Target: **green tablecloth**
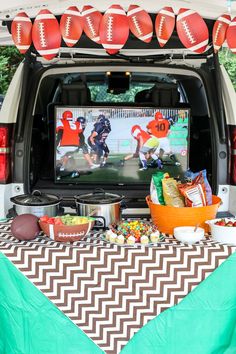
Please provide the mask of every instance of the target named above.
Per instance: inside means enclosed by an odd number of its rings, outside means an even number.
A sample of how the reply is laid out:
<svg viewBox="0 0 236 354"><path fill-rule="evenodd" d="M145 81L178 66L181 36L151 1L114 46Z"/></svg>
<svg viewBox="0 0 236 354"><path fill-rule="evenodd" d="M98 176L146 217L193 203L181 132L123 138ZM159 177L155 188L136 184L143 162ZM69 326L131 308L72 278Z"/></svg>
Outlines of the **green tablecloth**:
<svg viewBox="0 0 236 354"><path fill-rule="evenodd" d="M0 254L0 354L95 354L104 352L96 346L92 340L87 337L82 331L55 306L23 275L14 266L4 255Z"/></svg>
<svg viewBox="0 0 236 354"><path fill-rule="evenodd" d="M177 305L163 312L139 331L122 350L122 354L224 354L236 354L236 253L234 253L205 280L199 285ZM54 305L23 275L15 267L6 257L0 254L0 354L89 354L104 353L93 342Z"/></svg>
<svg viewBox="0 0 236 354"><path fill-rule="evenodd" d="M236 354L236 253L234 253L204 281L199 285L176 306L172 307L159 315L140 330L128 343L121 352L123 354Z"/></svg>

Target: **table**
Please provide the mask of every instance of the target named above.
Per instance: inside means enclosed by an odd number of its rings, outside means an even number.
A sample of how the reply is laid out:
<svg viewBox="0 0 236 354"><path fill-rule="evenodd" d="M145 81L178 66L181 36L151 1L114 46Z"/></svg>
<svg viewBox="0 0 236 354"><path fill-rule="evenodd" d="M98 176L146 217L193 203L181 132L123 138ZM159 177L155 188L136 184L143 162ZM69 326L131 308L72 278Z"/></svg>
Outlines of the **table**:
<svg viewBox="0 0 236 354"><path fill-rule="evenodd" d="M20 334L26 337L19 351L6 351L7 354L16 353L39 354L64 353L119 353L123 347L123 353L134 352L132 343L137 340L140 352L145 353L139 338L143 331L174 307L188 294L199 284L207 282L206 278L235 251L236 247L219 244L210 240L205 240L192 246L182 244L167 235L164 242L152 247L144 246L122 246L108 243L102 238L100 233L93 233L79 242L68 244L57 243L42 235L30 242L22 242L15 239L10 232L10 222L0 223L0 252L1 252L0 289L5 285L1 303L7 305L9 315L5 317L0 314L1 321L8 324L12 344L18 336L19 324L16 320L12 321L10 307L14 305L14 297L23 306L17 317L23 324L24 308L27 307L28 319L33 316L48 329L45 334L38 326L29 326L28 330L37 337L38 349L34 341L28 339L30 334ZM14 294L13 300L6 299L8 284ZM48 332L51 344L55 340L56 349L46 341ZM57 342L58 332L63 340ZM45 308L41 317L39 308ZM126 345L133 336L133 340ZM37 299L37 305L33 302Z"/></svg>

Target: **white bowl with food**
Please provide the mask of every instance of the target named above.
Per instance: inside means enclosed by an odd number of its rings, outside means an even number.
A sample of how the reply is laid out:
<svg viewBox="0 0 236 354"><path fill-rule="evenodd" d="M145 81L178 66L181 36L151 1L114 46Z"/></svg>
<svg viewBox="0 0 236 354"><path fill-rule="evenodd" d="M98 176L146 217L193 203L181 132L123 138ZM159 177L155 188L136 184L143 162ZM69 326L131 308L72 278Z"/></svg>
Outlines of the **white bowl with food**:
<svg viewBox="0 0 236 354"><path fill-rule="evenodd" d="M183 243L186 243L191 245L203 239L204 237L205 230L202 228L194 226L182 226L180 227L175 227L174 230L174 237L179 241Z"/></svg>
<svg viewBox="0 0 236 354"><path fill-rule="evenodd" d="M206 223L210 226L212 238L216 241L221 243L233 245L236 245L236 218L217 218L219 219L215 219L206 221Z"/></svg>

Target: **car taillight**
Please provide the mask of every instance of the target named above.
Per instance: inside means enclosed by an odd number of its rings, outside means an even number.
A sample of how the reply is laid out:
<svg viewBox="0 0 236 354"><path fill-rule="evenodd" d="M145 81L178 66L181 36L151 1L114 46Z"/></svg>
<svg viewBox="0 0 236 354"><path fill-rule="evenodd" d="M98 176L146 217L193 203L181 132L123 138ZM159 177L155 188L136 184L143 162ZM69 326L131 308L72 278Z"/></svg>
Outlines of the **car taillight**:
<svg viewBox="0 0 236 354"><path fill-rule="evenodd" d="M0 183L6 183L9 181L10 173L11 156L10 151L10 128L6 126L2 127L0 125Z"/></svg>

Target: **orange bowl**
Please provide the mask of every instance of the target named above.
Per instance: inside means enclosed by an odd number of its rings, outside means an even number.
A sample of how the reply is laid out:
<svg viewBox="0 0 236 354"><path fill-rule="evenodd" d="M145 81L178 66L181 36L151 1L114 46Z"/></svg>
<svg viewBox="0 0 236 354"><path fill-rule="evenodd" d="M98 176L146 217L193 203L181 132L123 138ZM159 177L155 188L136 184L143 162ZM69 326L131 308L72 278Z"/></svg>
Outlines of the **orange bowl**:
<svg viewBox="0 0 236 354"><path fill-rule="evenodd" d="M49 237L56 241L69 242L73 242L78 241L85 236L90 232L94 225L95 221L91 219L88 223L81 224L77 225L59 225L49 224L45 222L39 221L39 225L42 231Z"/></svg>
<svg viewBox="0 0 236 354"><path fill-rule="evenodd" d="M212 199L212 205L200 207L193 207L195 208L187 207L175 207L155 204L151 202L150 196L146 196L146 201L150 209L151 218L153 223L157 226L159 231L165 233L169 234L173 234L173 228L181 226L197 226L204 228L206 232L209 232L209 226L205 222L205 221L213 219L216 217L217 211L221 203L221 199L213 194Z"/></svg>

